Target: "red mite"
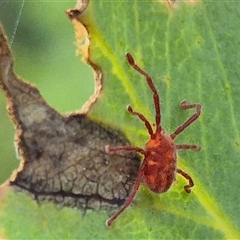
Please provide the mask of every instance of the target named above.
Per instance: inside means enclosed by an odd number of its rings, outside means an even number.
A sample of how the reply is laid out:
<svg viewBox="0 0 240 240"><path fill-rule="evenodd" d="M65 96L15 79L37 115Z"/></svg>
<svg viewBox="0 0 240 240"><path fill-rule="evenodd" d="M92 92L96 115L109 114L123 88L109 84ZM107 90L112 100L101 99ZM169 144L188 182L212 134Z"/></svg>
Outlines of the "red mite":
<svg viewBox="0 0 240 240"><path fill-rule="evenodd" d="M132 193L125 202L121 209L106 222L107 226L111 226L114 221L132 202L139 188L142 178L144 178L145 182L150 189L151 190L156 193L165 193L176 179L176 173L178 173L188 180L188 184L184 186L185 192L190 193L194 183L191 177L186 173L180 169L177 168L177 157L176 150L183 149L190 149L198 152L201 148L197 145L181 144L175 144L174 139L199 117L201 113L201 104L189 104L185 99L180 105L183 110L195 108L196 112L189 119L180 126L171 135L167 135L161 125L160 99L151 77L137 65L136 65L134 60L130 53L126 53L127 62L138 72L145 77L148 84L153 94L153 98L155 107L155 124L153 124L155 132L148 120L140 113L133 111L132 107L128 106L128 112L132 115L137 116L145 125L151 138L146 144L145 149L134 147L130 147L126 146L113 148L106 146L106 152L131 151L135 151L144 155L144 159L137 176Z"/></svg>

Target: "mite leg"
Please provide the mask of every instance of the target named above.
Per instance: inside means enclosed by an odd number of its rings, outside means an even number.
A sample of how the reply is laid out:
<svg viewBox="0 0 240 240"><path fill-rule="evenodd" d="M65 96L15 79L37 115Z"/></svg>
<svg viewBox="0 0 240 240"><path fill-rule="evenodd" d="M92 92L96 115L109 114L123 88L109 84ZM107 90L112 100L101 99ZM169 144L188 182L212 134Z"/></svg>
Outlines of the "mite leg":
<svg viewBox="0 0 240 240"><path fill-rule="evenodd" d="M138 116L141 121L144 122L145 125L151 137L153 133L153 131L151 125L144 115L140 113L133 111L133 110L131 106L128 106L127 111L128 109L128 112L132 115Z"/></svg>
<svg viewBox="0 0 240 240"><path fill-rule="evenodd" d="M200 151L201 149L201 147L197 145L182 144L177 144L176 147L176 149L179 149L177 150L181 149L186 150L190 149L196 151Z"/></svg>
<svg viewBox="0 0 240 240"><path fill-rule="evenodd" d="M116 218L131 204L139 188L141 181L141 179L142 177L145 164L143 163L139 171L138 175L136 179L136 182L135 182L133 191L127 199L124 204L122 208L115 214L109 219L106 221L106 225L109 227L110 227Z"/></svg>
<svg viewBox="0 0 240 240"><path fill-rule="evenodd" d="M189 109L194 108L196 109L196 113L192 115L189 119L175 130L175 132L170 135L172 139L173 139L183 131L190 125L195 121L197 120L201 113L201 105L199 104L189 104L186 100L181 103L181 108L184 109Z"/></svg>
<svg viewBox="0 0 240 240"><path fill-rule="evenodd" d="M184 186L184 188L187 193L191 193L191 189L189 188L192 188L194 185L194 183L190 175L189 175L180 169L177 169L177 173L181 174L181 175L189 181L189 184Z"/></svg>
<svg viewBox="0 0 240 240"><path fill-rule="evenodd" d="M155 87L151 77L143 70L136 64L131 54L129 53L126 54L126 55L128 63L138 72L145 77L148 84L153 94L153 98L155 107L155 122L157 130L155 131L158 131L160 127L161 118L160 105L160 99L157 91ZM147 126L148 130L150 129Z"/></svg>
<svg viewBox="0 0 240 240"><path fill-rule="evenodd" d="M144 150L145 149L143 149L136 147L125 146L121 147L111 147L108 145L106 145L105 148L106 153L112 152L127 151L133 151L138 152L144 155L146 154Z"/></svg>

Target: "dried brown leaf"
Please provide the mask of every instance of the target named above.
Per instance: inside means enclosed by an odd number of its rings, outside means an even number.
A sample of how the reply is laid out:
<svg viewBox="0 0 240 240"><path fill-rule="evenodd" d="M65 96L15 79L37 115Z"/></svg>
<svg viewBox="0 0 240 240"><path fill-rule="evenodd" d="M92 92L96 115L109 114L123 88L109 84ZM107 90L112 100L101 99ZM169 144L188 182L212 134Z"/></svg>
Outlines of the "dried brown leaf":
<svg viewBox="0 0 240 240"><path fill-rule="evenodd" d="M107 154L104 147L109 144L112 146L122 146L129 145L129 143L121 132L102 125L89 119L86 114L81 113L63 116L48 105L39 92L37 88L23 81L13 73L13 59L5 37L2 28L0 28L0 86L3 90L8 100L8 110L16 128L16 132L15 143L21 163L19 169L13 173L8 184L18 191L24 191L30 194L39 202L46 201L52 201L63 206L76 207L80 209L93 209L108 208L114 206L123 204L130 192L137 174L140 162L138 157L135 153Z"/></svg>

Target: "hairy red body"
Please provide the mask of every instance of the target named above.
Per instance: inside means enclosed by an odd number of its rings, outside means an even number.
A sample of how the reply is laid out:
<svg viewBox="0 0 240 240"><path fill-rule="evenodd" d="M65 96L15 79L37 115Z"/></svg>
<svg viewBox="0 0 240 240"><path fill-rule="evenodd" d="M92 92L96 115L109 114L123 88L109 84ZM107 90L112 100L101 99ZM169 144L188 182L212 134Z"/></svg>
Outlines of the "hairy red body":
<svg viewBox="0 0 240 240"><path fill-rule="evenodd" d="M143 173L145 181L147 185L153 192L158 193L162 193L167 191L175 180L176 170L177 172L176 165L176 150L173 141L169 136L162 132L156 134L156 139L150 139L146 145L146 153L145 157L146 161L144 169L144 173ZM161 148L158 147L161 146Z"/></svg>

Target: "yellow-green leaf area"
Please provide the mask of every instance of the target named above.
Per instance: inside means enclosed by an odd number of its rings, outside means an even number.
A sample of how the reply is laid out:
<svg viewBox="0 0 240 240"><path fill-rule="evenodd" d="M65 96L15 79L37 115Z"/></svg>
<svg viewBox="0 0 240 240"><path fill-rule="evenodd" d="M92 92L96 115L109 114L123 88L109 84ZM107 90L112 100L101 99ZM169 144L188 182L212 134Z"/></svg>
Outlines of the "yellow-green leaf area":
<svg viewBox="0 0 240 240"><path fill-rule="evenodd" d="M103 221L107 217L106 213L89 212L85 214L84 222L82 218L83 213L79 212L79 210L67 208L61 208L57 207L51 203L39 204L28 196L27 194L13 192L11 188L8 188L4 197L4 201L2 202L1 207L5 211L1 211L0 216L1 221L0 236L4 238L11 239L78 239L84 236L84 238L93 239L98 235L98 232L92 231L92 227L96 224L96 218L99 221ZM100 233L104 231L106 227L103 223L99 229Z"/></svg>
<svg viewBox="0 0 240 240"><path fill-rule="evenodd" d="M137 200L143 202L141 211L136 207L127 212L125 217L111 229L107 228L103 223L108 215L102 211L100 212L88 211L84 216L76 209L63 208L55 207L52 203L38 204L27 195L23 193L15 193L11 189L7 189L5 198L1 205L2 211L0 215L1 222L0 235L9 239L60 239L79 239L83 238L92 239L102 237L109 239L125 239L133 237L143 238L147 236L152 239L160 238L169 238L174 235L181 239L182 230L172 234L165 226L179 221L183 217L181 212L174 208L165 208L166 203L156 204L151 197L144 197ZM153 228L156 223L156 219L154 219L155 211L159 211L159 216L165 220L165 224L162 225L161 231ZM202 221L203 228L197 231L198 236L203 236L207 233L212 234ZM182 229L188 226L187 221L182 223ZM149 219L147 222L142 217L143 215ZM153 205L152 208L148 206L147 202ZM175 213L178 213L176 218ZM219 235L216 232L215 236ZM130 222L129 219L133 218ZM189 234L191 232L189 228Z"/></svg>

